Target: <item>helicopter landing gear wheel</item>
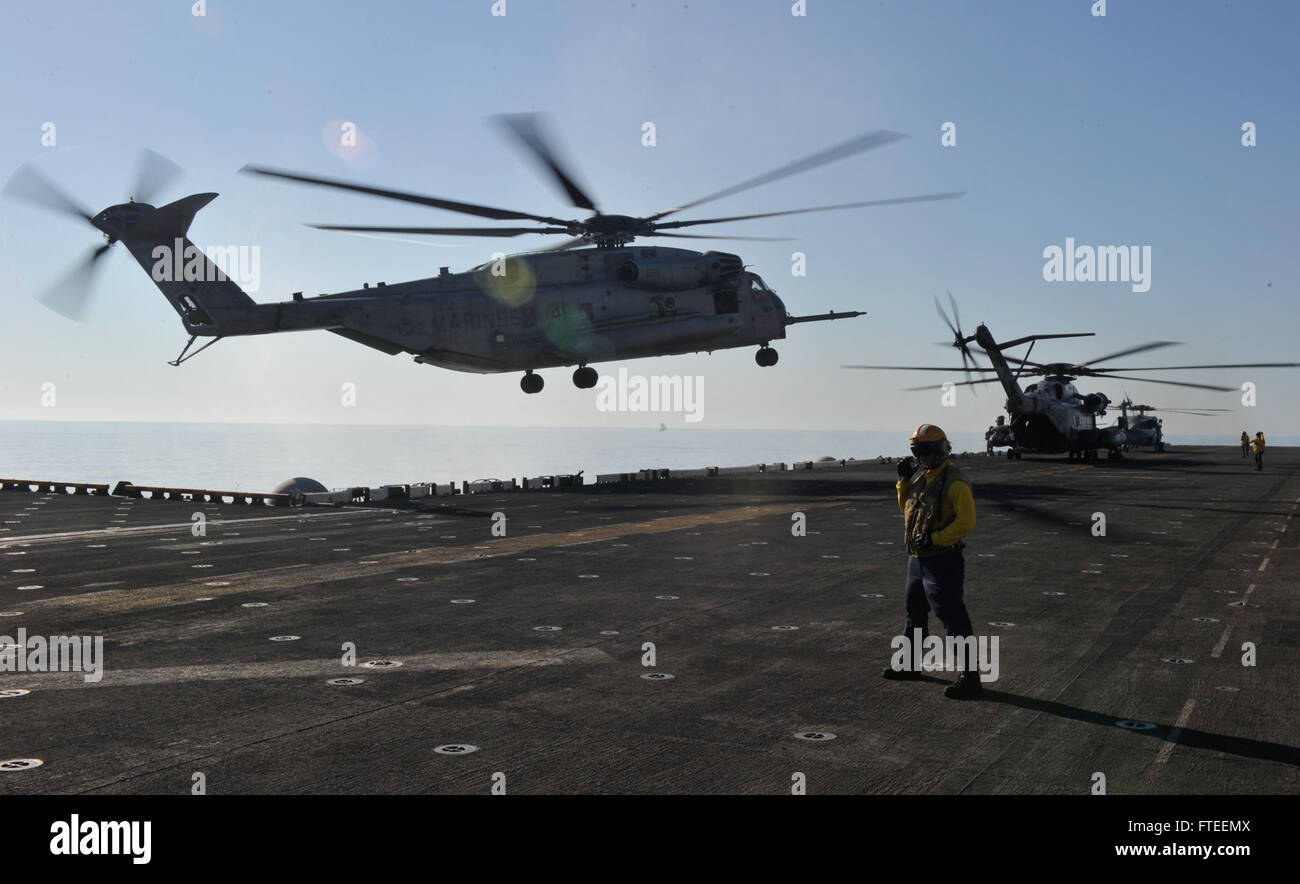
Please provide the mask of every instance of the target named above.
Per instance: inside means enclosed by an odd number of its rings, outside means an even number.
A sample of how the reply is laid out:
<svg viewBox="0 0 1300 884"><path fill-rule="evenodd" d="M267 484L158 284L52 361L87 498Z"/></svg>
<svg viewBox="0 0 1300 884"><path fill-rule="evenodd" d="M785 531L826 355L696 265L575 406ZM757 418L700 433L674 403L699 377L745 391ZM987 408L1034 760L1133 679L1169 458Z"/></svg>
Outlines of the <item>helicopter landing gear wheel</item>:
<svg viewBox="0 0 1300 884"><path fill-rule="evenodd" d="M573 374L573 382L576 387L580 389L589 389L595 387L599 380L599 375L595 369L587 366L582 366L575 370Z"/></svg>
<svg viewBox="0 0 1300 884"><path fill-rule="evenodd" d="M534 394L540 392L544 386L544 379L539 375L534 374L532 370L528 370L523 377L520 382L521 389L528 394Z"/></svg>
<svg viewBox="0 0 1300 884"><path fill-rule="evenodd" d="M762 367L768 367L776 365L779 359L779 355L776 350L768 346L763 346L757 352L755 356L755 360L758 365Z"/></svg>

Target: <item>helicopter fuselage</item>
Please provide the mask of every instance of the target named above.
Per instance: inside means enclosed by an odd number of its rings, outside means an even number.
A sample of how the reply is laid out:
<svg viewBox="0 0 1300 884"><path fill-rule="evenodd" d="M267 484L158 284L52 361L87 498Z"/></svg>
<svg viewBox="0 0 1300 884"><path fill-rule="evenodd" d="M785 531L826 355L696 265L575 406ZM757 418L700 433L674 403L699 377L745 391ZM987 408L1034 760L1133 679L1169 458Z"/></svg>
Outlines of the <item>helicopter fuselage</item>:
<svg viewBox="0 0 1300 884"><path fill-rule="evenodd" d="M838 318L848 314L791 318L780 298L734 254L668 248L633 246L503 255L461 274L444 269L433 277L304 298L296 293L291 301L215 310L209 306L224 287L239 291L224 275L216 282L155 281L168 296L192 336L221 337L322 329L392 355L408 352L418 363L475 373L506 372L760 345L782 338L791 322ZM127 245L146 270L161 258L158 245L128 238ZM189 240L177 239L177 248L191 248ZM200 277L211 268L199 267L195 275Z"/></svg>
<svg viewBox="0 0 1300 884"><path fill-rule="evenodd" d="M1068 376L1052 374L1022 390L1002 351L1002 347L1013 346L1015 341L1000 346L987 327L980 324L972 337L985 351L997 376L1007 395L1005 406L1017 450L1051 453L1088 453L1104 448L1116 453L1125 442L1124 430L1114 427L1098 427L1097 419L1105 415L1109 400L1103 393L1081 394Z"/></svg>
<svg viewBox="0 0 1300 884"><path fill-rule="evenodd" d="M1031 385L1022 392L1015 392L1008 399L1006 407L1011 419L1012 430L1018 448L1047 453L1090 451L1101 449L1118 450L1125 442L1124 430L1116 427L1098 427L1097 418L1105 415L1105 408L1109 401L1103 394L1082 395L1068 379L1061 377L1050 377L1039 383Z"/></svg>
<svg viewBox="0 0 1300 884"><path fill-rule="evenodd" d="M1159 450L1163 448L1163 433L1162 422L1157 418L1144 415L1122 419L1119 423L1126 433L1128 447L1151 447Z"/></svg>

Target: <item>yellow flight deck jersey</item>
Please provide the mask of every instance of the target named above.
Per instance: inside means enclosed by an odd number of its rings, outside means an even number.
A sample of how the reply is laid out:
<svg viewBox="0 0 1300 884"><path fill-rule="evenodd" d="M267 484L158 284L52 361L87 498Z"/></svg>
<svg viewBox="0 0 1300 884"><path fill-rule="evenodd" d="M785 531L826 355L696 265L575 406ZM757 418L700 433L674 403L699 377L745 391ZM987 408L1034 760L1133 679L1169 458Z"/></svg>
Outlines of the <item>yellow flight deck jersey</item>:
<svg viewBox="0 0 1300 884"><path fill-rule="evenodd" d="M1251 445L1255 453L1262 453L1265 449L1265 440L1263 436L1259 436L1252 440L1251 441Z"/></svg>
<svg viewBox="0 0 1300 884"><path fill-rule="evenodd" d="M920 554L926 556L944 552L961 541L974 527L976 518L973 496L969 481L948 459L933 470L926 470L916 482L901 479L897 484L898 505L905 515L905 541L910 555L919 555L912 538L918 530L930 533L933 547Z"/></svg>

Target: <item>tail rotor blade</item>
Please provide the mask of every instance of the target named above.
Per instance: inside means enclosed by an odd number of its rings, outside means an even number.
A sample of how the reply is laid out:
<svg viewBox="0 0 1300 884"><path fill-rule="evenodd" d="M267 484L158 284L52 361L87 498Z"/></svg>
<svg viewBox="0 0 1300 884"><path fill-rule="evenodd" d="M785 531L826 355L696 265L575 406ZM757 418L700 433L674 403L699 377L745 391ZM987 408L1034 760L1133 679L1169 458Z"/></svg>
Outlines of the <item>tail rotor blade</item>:
<svg viewBox="0 0 1300 884"><path fill-rule="evenodd" d="M140 154L130 195L138 202L153 204L157 196L163 192L182 171L179 166L152 150L143 149Z"/></svg>
<svg viewBox="0 0 1300 884"><path fill-rule="evenodd" d="M88 306L98 269L102 264L99 259L108 252L110 245L104 244L91 251L83 260L77 262L64 274L42 292L38 299L44 305L70 319L80 321Z"/></svg>
<svg viewBox="0 0 1300 884"><path fill-rule="evenodd" d="M92 213L62 190L50 182L30 165L24 165L17 170L9 180L4 189L5 194L25 201L42 208L78 218L88 222L92 219Z"/></svg>
<svg viewBox="0 0 1300 884"><path fill-rule="evenodd" d="M935 307L938 313L955 337L959 338L960 334L957 328L955 327L942 307L936 296L934 298Z"/></svg>

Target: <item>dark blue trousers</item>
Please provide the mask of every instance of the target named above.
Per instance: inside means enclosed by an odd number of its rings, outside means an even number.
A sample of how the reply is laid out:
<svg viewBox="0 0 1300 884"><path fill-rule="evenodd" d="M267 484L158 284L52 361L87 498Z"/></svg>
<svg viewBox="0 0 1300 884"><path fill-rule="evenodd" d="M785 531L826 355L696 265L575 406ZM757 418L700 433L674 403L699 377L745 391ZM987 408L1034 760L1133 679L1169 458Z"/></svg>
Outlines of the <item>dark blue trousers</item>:
<svg viewBox="0 0 1300 884"><path fill-rule="evenodd" d="M921 629L924 636L928 634L927 625L929 612L933 611L945 628L947 636L964 637L974 634L971 621L964 602L964 557L959 550L925 558L909 557L906 590L906 634L911 637L914 629Z"/></svg>

